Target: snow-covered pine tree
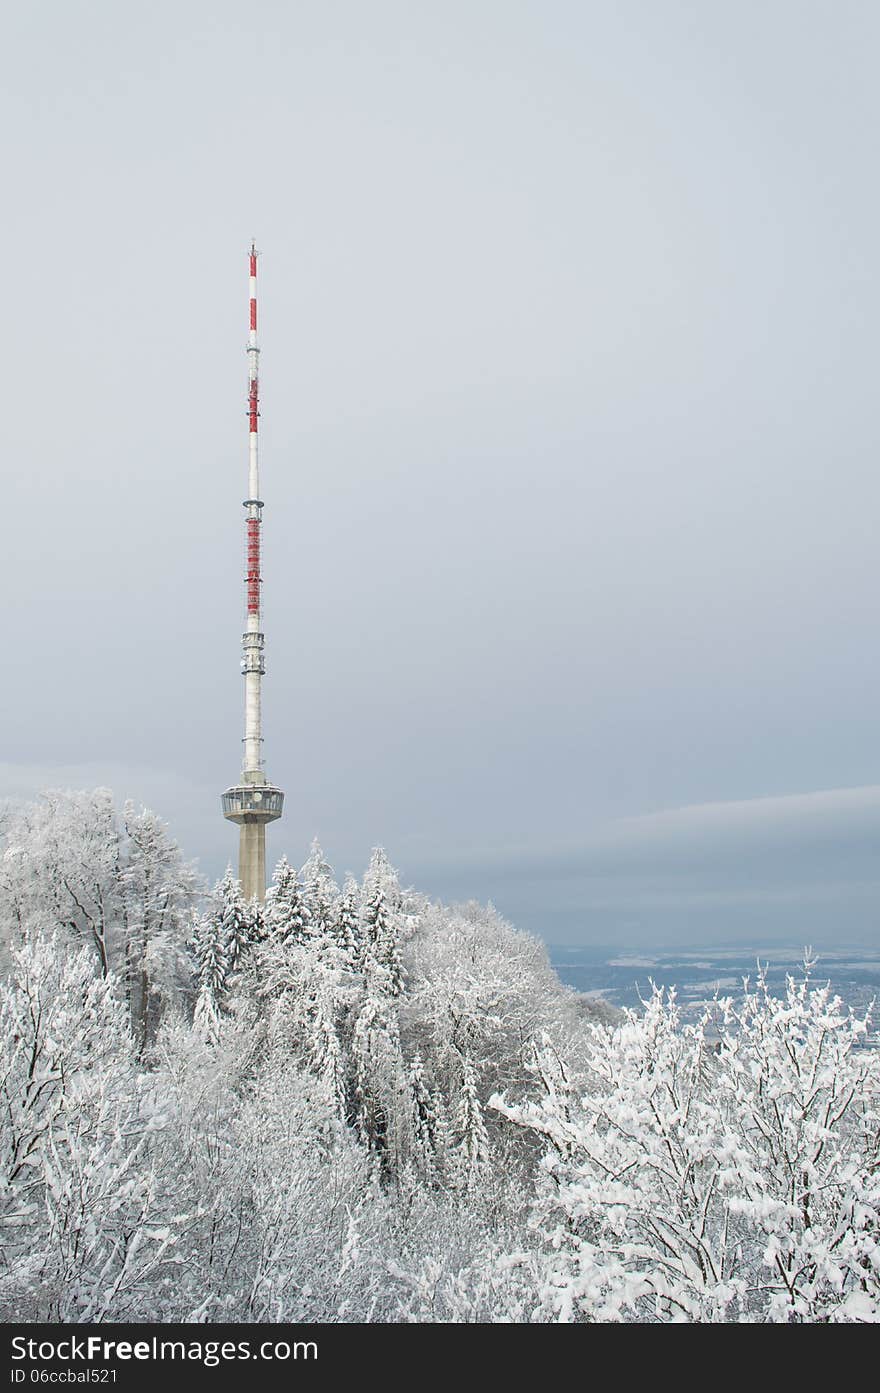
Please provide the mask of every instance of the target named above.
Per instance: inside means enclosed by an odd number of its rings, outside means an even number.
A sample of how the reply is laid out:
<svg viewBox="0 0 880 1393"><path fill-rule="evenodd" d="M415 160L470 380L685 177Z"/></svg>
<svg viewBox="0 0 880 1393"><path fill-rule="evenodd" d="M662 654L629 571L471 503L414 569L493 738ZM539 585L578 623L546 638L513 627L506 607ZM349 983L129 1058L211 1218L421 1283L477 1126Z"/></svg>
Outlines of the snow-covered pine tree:
<svg viewBox="0 0 880 1393"><path fill-rule="evenodd" d="M431 1091L431 1107L434 1119L434 1147L436 1167L439 1175L448 1175L451 1169L452 1137L448 1105L442 1089L439 1085Z"/></svg>
<svg viewBox="0 0 880 1393"><path fill-rule="evenodd" d="M225 946L228 975L237 970L241 961L253 942L253 917L251 909L242 896L241 883L233 874L231 866L227 870L214 892L215 913L218 923L218 935Z"/></svg>
<svg viewBox="0 0 880 1393"><path fill-rule="evenodd" d="M384 991L397 998L403 990L403 971L400 947L400 915L401 895L397 875L382 848L375 848L372 854L370 865L365 876L362 895L361 926L362 962L365 973L375 975L377 970L385 975Z"/></svg>
<svg viewBox="0 0 880 1393"><path fill-rule="evenodd" d="M337 1005L332 972L319 968L315 976L313 1006L311 1016L311 1063L323 1084L327 1095L339 1117L344 1119L346 1100L346 1072L337 1024Z"/></svg>
<svg viewBox="0 0 880 1393"><path fill-rule="evenodd" d="M471 1061L466 1056L462 1062L462 1081L458 1108L456 1116L456 1140L453 1153L453 1171L457 1187L466 1193L477 1189L488 1170L490 1160L489 1141L476 1084L476 1075Z"/></svg>
<svg viewBox="0 0 880 1393"><path fill-rule="evenodd" d="M214 914L208 913L194 918L189 947L195 962L196 993L194 1011L194 1025L201 1035L210 1042L215 1042L218 1036L221 1011L221 1000L224 995L229 971L226 944L219 928L219 924Z"/></svg>
<svg viewBox="0 0 880 1393"><path fill-rule="evenodd" d="M249 921L250 942L252 946L260 944L266 941L268 934L265 907L258 899L254 898L247 903L246 909Z"/></svg>
<svg viewBox="0 0 880 1393"><path fill-rule="evenodd" d="M331 926L332 937L348 965L355 966L359 957L359 934L361 903L361 895L360 888L355 878L349 874L346 878L341 892L335 903Z"/></svg>
<svg viewBox="0 0 880 1393"><path fill-rule="evenodd" d="M392 1174L401 1150L401 1129L409 1129L408 1087L402 1054L396 1001L388 988L388 976L384 968L368 967L365 980L364 996L353 1034L355 1122L362 1141L378 1159L382 1175L387 1179Z"/></svg>
<svg viewBox="0 0 880 1393"><path fill-rule="evenodd" d="M284 855L276 865L271 885L267 892L264 913L266 938L271 942L304 941L311 935L311 921L308 906L305 901L302 886L296 871Z"/></svg>
<svg viewBox="0 0 880 1393"><path fill-rule="evenodd" d="M427 1086L421 1057L417 1050L408 1072L412 1112L412 1153L416 1171L426 1184L432 1184L437 1177L438 1119L436 1108L436 1099Z"/></svg>
<svg viewBox="0 0 880 1393"><path fill-rule="evenodd" d="M336 915L336 903L339 898L339 890L334 880L332 869L325 859L319 843L316 838L312 843L310 853L300 872L303 899L308 911L310 930L318 939L331 936Z"/></svg>
<svg viewBox="0 0 880 1393"><path fill-rule="evenodd" d="M216 886L207 912L195 918L189 946L196 963L196 997L193 1021L207 1040L216 1040L232 975L239 967L253 943L254 918L252 910L242 899L240 884L229 866L224 876Z"/></svg>

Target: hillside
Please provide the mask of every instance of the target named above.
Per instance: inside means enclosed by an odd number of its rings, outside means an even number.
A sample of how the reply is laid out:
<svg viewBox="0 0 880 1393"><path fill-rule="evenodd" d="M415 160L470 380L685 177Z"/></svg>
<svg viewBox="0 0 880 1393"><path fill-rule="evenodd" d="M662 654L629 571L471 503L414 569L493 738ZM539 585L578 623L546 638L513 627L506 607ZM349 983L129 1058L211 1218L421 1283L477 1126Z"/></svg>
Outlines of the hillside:
<svg viewBox="0 0 880 1393"><path fill-rule="evenodd" d="M0 1097L3 1101L0 1318L55 1321L320 1321L875 1320L880 1292L880 1070L863 1021L846 1013L828 990L791 979L778 998L763 980L741 1000L715 1002L713 1020L682 1021L674 998L657 989L643 1012L611 1015L559 981L541 944L480 904L445 907L401 886L385 852L376 849L362 881L339 884L316 844L300 870L281 859L264 906L244 902L231 872L208 895L158 817L97 792L48 796L6 816L0 911L10 970L0 990Z"/></svg>

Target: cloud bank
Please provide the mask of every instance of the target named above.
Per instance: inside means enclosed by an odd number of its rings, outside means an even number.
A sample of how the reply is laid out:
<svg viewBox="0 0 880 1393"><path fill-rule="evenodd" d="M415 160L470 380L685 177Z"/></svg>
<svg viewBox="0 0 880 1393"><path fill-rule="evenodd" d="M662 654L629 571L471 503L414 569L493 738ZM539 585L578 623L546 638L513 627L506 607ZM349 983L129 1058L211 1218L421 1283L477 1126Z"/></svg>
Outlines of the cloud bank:
<svg viewBox="0 0 880 1393"><path fill-rule="evenodd" d="M478 896L492 895L502 907L516 906L520 915L547 937L557 934L561 941L602 941L628 933L634 938L711 941L725 936L798 935L806 928L862 939L875 937L880 890L880 785L743 800L695 804L590 826L580 841L563 848L525 848L463 853L459 858L420 867L422 878L448 884L460 879Z"/></svg>

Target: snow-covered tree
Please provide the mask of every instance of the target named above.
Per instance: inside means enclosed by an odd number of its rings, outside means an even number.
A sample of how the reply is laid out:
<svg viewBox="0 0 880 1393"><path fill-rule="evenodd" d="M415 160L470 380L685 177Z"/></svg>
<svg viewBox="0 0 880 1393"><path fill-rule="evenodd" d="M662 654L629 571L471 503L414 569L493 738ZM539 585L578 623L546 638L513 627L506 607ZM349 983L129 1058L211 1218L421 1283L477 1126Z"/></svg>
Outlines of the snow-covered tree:
<svg viewBox="0 0 880 1393"><path fill-rule="evenodd" d="M255 923L254 907L244 901L239 882L229 867L215 888L208 910L195 918L190 941L190 950L195 961L196 991L194 1017L205 1038L216 1041L220 1021L224 1013L233 975L240 969L258 938Z"/></svg>
<svg viewBox="0 0 880 1393"><path fill-rule="evenodd" d="M167 1274L179 1224L168 1222L148 1153L155 1122L140 1093L126 1010L111 974L104 977L89 945L73 950L57 934L29 936L12 948L13 972L0 987L0 1105L5 1123L0 1131L0 1225L3 1235L3 1258L0 1267L0 1318L60 1321L96 1321L142 1317L150 1305L151 1286Z"/></svg>
<svg viewBox="0 0 880 1393"><path fill-rule="evenodd" d="M360 955L359 936L361 905L360 887L353 876L347 875L342 890L335 904L331 927L332 937L348 963L354 966L359 960Z"/></svg>
<svg viewBox="0 0 880 1393"><path fill-rule="evenodd" d="M333 974L325 970L316 972L310 1014L310 1064L321 1081L338 1115L344 1117L346 1102L346 1067L338 1027L339 999Z"/></svg>
<svg viewBox="0 0 880 1393"><path fill-rule="evenodd" d="M312 843L309 856L300 872L303 899L307 908L311 932L319 938L332 935L339 890L334 880L332 871L316 838Z"/></svg>
<svg viewBox="0 0 880 1393"><path fill-rule="evenodd" d="M266 936L270 941L283 942L289 940L300 942L311 936L312 928L310 913L303 892L303 888L295 868L290 865L286 857L282 857L276 866L271 885L267 891L264 914Z"/></svg>
<svg viewBox="0 0 880 1393"><path fill-rule="evenodd" d="M429 1090L425 1078L421 1057L417 1052L408 1070L412 1114L411 1123L413 1162L417 1172L427 1183L431 1184L437 1179L441 1127L438 1111L438 1097Z"/></svg>
<svg viewBox="0 0 880 1393"><path fill-rule="evenodd" d="M385 979L384 990L393 997L399 996L403 989L403 970L401 956L401 896L398 878L383 849L377 848L373 852L363 885L360 933L364 971L375 976L377 972L383 974Z"/></svg>
<svg viewBox="0 0 880 1393"><path fill-rule="evenodd" d="M3 937L13 941L26 932L53 923L93 948L103 976L108 974L114 954L114 928L121 929L122 922L118 879L122 856L120 829L110 790L98 789L88 792L47 791L37 802L19 808L10 818L6 828L6 844L0 870L0 908Z"/></svg>
<svg viewBox="0 0 880 1393"><path fill-rule="evenodd" d="M560 1081L555 1062L545 1054L540 1069L547 1085L543 1099L512 1105L498 1095L491 1104L505 1116L543 1139L546 1148L534 1218L547 1244L543 1308L558 1320L874 1320L880 1312L880 1153L880 1062L874 1049L862 1049L868 1022L848 1016L828 990L790 979L784 1000L773 998L763 977L738 1008L730 998L719 1003L721 1042L709 1031L718 1024L709 1010L696 1026L682 1025L675 999L655 990L642 1015L630 1013L619 1028L593 1026L590 1081L577 1098Z"/></svg>
<svg viewBox="0 0 880 1393"><path fill-rule="evenodd" d="M562 986L549 964L543 945L507 924L495 911L474 904L450 908L427 904L421 907L418 926L403 947L407 976L401 1023L406 1056L419 1051L434 1086L442 1092L454 1142L454 1120L461 1101L462 1059L467 1058L474 1073L479 1097L483 1100L498 1089L533 1088L533 1079L526 1068L533 1039L544 1028L551 1030L567 1055L583 1063L585 1034L584 1021L575 994ZM493 1170L519 1171L531 1166L533 1146L499 1125L498 1115L490 1112L483 1119L497 1157Z"/></svg>
<svg viewBox="0 0 880 1393"><path fill-rule="evenodd" d="M355 1119L359 1134L364 1143L378 1158L384 1176L390 1175L407 1146L400 1135L410 1121L406 1072L401 1049L399 1025L395 998L388 988L388 977L383 969L367 972L363 1000L358 1013L353 1035Z"/></svg>
<svg viewBox="0 0 880 1393"><path fill-rule="evenodd" d="M214 914L218 927L218 934L224 946L228 973L236 972L255 939L252 911L242 894L241 884L229 866L214 892Z"/></svg>
<svg viewBox="0 0 880 1393"><path fill-rule="evenodd" d="M282 860L264 909L244 903L232 872L198 905L198 883L158 818L99 792L52 795L0 818L0 933L9 944L10 972L0 985L0 1318L54 1321L551 1321L875 1321L880 1319L880 1063L868 1026L807 977L775 999L764 977L685 1024L674 997L656 991L641 1011L597 1020L590 1006L559 983L540 944L477 904L448 908L402 890L384 852L375 851L361 888L349 877L341 893L317 843L299 875ZM192 926L189 959L179 953L186 926Z"/></svg>
<svg viewBox="0 0 880 1393"><path fill-rule="evenodd" d="M140 1050L144 1051L157 1030L162 999L169 1003L184 994L188 987L184 943L192 905L200 886L195 870L184 862L180 849L170 836L167 827L155 813L127 802L122 813L126 838L123 861L119 872L125 945L125 983L133 1036Z"/></svg>
<svg viewBox="0 0 880 1393"><path fill-rule="evenodd" d="M142 1049L155 1032L160 1006L187 994L188 986L183 948L190 917L202 887L193 867L186 863L164 824L154 813L128 803L120 816L107 789L84 792L47 791L38 801L12 810L5 819L3 848L0 857L0 939L11 945L29 930L38 932L50 924L64 930L72 940L90 945L104 977L114 970L123 981L135 1035Z"/></svg>
<svg viewBox="0 0 880 1393"><path fill-rule="evenodd" d="M216 1043L219 1033L223 1002L229 971L225 940L219 930L219 926L213 915L207 914L195 917L190 944L190 949L195 962L196 990L194 1008L194 1021L203 1038Z"/></svg>
<svg viewBox="0 0 880 1393"><path fill-rule="evenodd" d="M483 1117L483 1109L477 1092L476 1075L470 1060L465 1057L462 1061L462 1080L458 1107L455 1120L456 1126L456 1139L453 1154L453 1173L457 1186L466 1192L479 1188L486 1176L490 1162L489 1141Z"/></svg>
<svg viewBox="0 0 880 1393"><path fill-rule="evenodd" d="M718 1152L720 1186L728 1196L731 1218L745 1225L760 1262L761 1300L768 1319L775 1321L880 1320L880 1055L866 1044L871 1017L849 1014L828 986L813 986L810 961L802 979L789 978L783 999L771 995L764 971L739 1004L728 998L723 1006L724 1028L714 1084L725 1101L726 1132Z"/></svg>

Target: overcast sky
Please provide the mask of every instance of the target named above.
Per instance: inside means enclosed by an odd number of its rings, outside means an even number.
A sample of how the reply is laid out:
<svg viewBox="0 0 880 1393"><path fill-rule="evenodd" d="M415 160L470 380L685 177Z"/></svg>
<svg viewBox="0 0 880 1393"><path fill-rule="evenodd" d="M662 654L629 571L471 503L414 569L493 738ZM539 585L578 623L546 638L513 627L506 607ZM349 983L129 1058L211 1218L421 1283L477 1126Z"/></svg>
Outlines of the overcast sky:
<svg viewBox="0 0 880 1393"><path fill-rule="evenodd" d="M211 877L237 852L237 831L221 820L218 795L240 770L242 580L248 241L260 247L266 770L286 792L285 820L271 829L269 853L302 861L315 834L338 870L363 870L372 844L383 843L408 882L450 899L478 894L553 941L700 941L729 936L878 937L880 802L878 719L878 161L880 8L863 0L466 1L117 4L50 1L7 11L0 88L4 137L5 393L5 792L103 784L156 806Z"/></svg>

